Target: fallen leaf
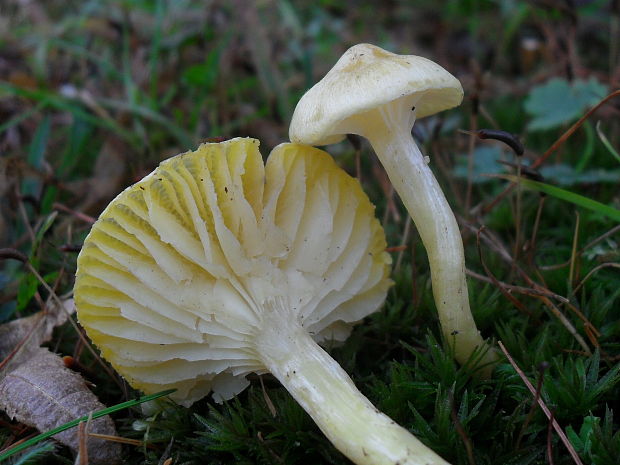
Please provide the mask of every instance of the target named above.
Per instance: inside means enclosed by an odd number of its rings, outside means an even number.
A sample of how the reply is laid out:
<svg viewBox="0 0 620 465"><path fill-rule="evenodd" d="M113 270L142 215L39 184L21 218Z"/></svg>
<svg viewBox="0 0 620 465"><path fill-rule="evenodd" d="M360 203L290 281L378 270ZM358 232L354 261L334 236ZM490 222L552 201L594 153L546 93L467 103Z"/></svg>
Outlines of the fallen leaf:
<svg viewBox="0 0 620 465"><path fill-rule="evenodd" d="M39 346L50 339L54 328L64 323L75 310L73 300L69 299L63 302L63 306L53 305L47 311L13 321L0 326L0 407L9 417L44 432L105 407L88 388L79 374L65 367L61 357ZM88 455L90 464L112 464L121 462L119 444L92 437L88 439ZM110 417L106 416L92 421L89 427L89 432L111 436L117 435L114 425ZM69 429L54 436L55 439L77 451L79 447L77 429Z"/></svg>
<svg viewBox="0 0 620 465"><path fill-rule="evenodd" d="M0 381L0 407L13 419L36 428L40 431L46 431L57 427L74 419L105 408L87 387L80 375L66 368L61 358L45 348L38 348L29 359L23 362ZM105 464L120 463L120 445L97 438L89 437L88 442L88 455L90 464ZM110 417L106 416L92 421L89 427L89 432L113 436L117 435L114 425ZM54 435L55 439L77 451L79 446L77 431L73 428Z"/></svg>

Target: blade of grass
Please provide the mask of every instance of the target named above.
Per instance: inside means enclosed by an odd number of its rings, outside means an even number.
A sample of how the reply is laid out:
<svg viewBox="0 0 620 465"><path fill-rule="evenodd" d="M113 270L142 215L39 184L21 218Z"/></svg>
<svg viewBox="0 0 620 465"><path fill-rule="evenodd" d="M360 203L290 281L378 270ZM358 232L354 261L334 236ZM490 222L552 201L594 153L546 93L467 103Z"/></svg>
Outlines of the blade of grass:
<svg viewBox="0 0 620 465"><path fill-rule="evenodd" d="M620 222L620 210L609 206L589 198L558 187L537 181L522 178L520 179L513 175L492 175L492 176L510 181L515 184L519 183L525 187L532 189L571 203L578 206L585 208L609 217Z"/></svg>
<svg viewBox="0 0 620 465"><path fill-rule="evenodd" d="M118 404L114 406L92 413L71 421L51 430L34 437L16 446L4 451L0 455L0 462L21 451L41 441L61 432L74 427L80 423L86 421L90 418L95 419L125 409L168 395L177 389L170 389L154 394L145 396Z"/></svg>

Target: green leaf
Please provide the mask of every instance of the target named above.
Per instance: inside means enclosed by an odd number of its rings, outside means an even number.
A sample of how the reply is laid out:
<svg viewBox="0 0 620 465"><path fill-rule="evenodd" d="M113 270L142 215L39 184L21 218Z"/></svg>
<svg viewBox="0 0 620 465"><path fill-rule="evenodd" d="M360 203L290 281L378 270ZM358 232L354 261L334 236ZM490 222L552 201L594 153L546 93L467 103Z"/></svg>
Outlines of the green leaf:
<svg viewBox="0 0 620 465"><path fill-rule="evenodd" d="M577 80L572 83L560 78L554 78L541 85L534 88L530 93L525 102L525 109L533 118L528 125L528 129L536 131L550 129L572 121L581 116L584 111L607 95L608 91L607 87L592 76L588 81Z"/></svg>
<svg viewBox="0 0 620 465"><path fill-rule="evenodd" d="M498 146L482 145L475 148L473 155L472 180L474 184L488 183L494 181L486 175L491 174L500 174L505 172L504 166L497 161L502 159L503 152ZM468 154L462 154L457 157L455 166L453 173L457 178L467 179L469 175L468 158Z"/></svg>

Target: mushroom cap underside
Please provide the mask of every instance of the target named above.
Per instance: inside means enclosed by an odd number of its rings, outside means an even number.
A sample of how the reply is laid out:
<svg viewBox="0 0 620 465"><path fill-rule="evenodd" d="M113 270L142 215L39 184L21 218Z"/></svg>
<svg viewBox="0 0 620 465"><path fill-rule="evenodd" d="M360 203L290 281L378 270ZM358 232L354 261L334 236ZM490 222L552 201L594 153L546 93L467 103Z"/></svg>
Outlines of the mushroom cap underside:
<svg viewBox="0 0 620 465"><path fill-rule="evenodd" d="M275 300L318 341L346 339L352 325L379 308L391 283L388 277L390 261L383 231L374 214L374 208L356 181L339 168L327 153L307 146L286 143L276 147L264 165L255 139L236 139L217 144L203 144L196 150L165 160L155 171L117 196L105 209L87 237L79 256L74 293L79 320L104 357L135 387L149 393L175 387L174 400L187 406L213 390L215 399L228 399L248 386L244 375L265 371L254 342L262 324L274 324L266 313Z"/></svg>
<svg viewBox="0 0 620 465"><path fill-rule="evenodd" d="M294 142L315 145L322 145L338 142L344 135L340 126L343 121L352 116L364 114L390 102L416 108L416 118L422 118L458 106L463 98L463 90L459 81L441 66L426 58L412 55L397 55L370 44L358 44L348 49L323 79L306 92L295 108L289 131L289 138Z"/></svg>

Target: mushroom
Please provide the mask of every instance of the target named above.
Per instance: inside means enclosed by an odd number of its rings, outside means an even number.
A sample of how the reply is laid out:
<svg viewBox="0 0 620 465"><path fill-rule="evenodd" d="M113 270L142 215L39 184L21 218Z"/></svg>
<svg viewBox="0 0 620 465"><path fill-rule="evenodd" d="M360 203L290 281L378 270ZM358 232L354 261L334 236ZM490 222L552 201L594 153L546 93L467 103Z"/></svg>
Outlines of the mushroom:
<svg viewBox="0 0 620 465"><path fill-rule="evenodd" d="M423 156L412 137L411 131L415 120L459 105L464 97L460 82L442 67L423 57L408 55L402 57L370 44L359 44L348 49L323 79L305 93L295 109L289 132L291 142L313 145L326 145L340 141L347 134L357 134L368 139L415 224L428 254L434 298L444 336L454 351L455 357L462 365L475 356L488 375L497 359L496 352L486 345L477 328L469 307L462 239L455 217L438 183L428 165L428 158Z"/></svg>
<svg viewBox="0 0 620 465"><path fill-rule="evenodd" d="M108 361L136 388L148 393L176 387L173 399L186 407L211 392L217 401L227 400L248 386L246 374L271 372L310 415L336 448L357 464L443 464L447 463L402 427L377 410L356 388L347 374L317 343L345 340L354 325L381 306L391 282L388 276L391 260L385 249L385 235L374 215L374 208L356 180L339 168L327 153L308 146L286 143L275 148L264 166L256 140L240 138L221 143L202 144L195 152L188 152L162 162L156 170L117 196L103 212L86 239L79 257L74 293L80 323Z"/></svg>

